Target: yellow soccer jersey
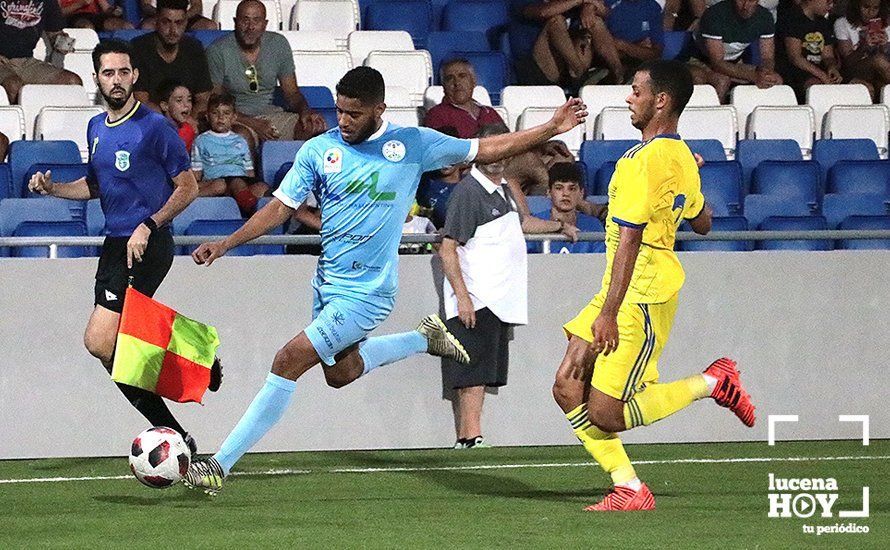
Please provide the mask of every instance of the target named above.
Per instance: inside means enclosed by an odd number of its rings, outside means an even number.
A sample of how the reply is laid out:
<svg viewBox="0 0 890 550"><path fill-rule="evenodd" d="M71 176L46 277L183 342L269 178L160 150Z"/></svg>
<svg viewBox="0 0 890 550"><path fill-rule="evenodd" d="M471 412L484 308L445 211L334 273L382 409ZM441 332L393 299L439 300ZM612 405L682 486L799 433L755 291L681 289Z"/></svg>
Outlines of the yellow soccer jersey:
<svg viewBox="0 0 890 550"><path fill-rule="evenodd" d="M664 303L679 291L685 279L685 273L673 249L677 229L682 220L697 217L704 205L698 168L690 150L677 134L657 136L628 150L618 162L609 186L609 218L606 224L607 263L600 292L604 298L608 291L614 257L618 247L620 226L643 228L642 244L635 265L633 274L625 299L629 303Z"/></svg>

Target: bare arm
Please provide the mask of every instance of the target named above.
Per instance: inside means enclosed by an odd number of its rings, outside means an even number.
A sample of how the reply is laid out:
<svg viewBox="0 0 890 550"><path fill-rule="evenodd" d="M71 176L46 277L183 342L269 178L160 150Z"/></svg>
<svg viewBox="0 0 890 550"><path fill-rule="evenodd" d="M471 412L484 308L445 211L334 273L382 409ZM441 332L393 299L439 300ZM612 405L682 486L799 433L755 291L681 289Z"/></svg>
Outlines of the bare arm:
<svg viewBox="0 0 890 550"><path fill-rule="evenodd" d="M608 204L598 204L584 199L577 205L577 210L589 216L595 217L605 224L606 217L608 212Z"/></svg>
<svg viewBox="0 0 890 550"><path fill-rule="evenodd" d="M828 77L826 73L819 67L805 58L801 51L801 40L793 37L784 37L785 47L788 59L791 64L800 69L823 81L827 81Z"/></svg>
<svg viewBox="0 0 890 550"><path fill-rule="evenodd" d="M449 237L445 237L438 249L438 253L442 261L443 272L455 293L458 303L458 309L459 317L467 328L473 328L475 325L475 311L461 271L459 260L457 252L458 241Z"/></svg>
<svg viewBox="0 0 890 550"><path fill-rule="evenodd" d="M243 226L223 240L201 244L192 254L193 260L200 265L210 265L218 258L222 256L230 249L254 239L267 233L273 228L283 224L295 211L274 197L270 202L251 217L247 221Z"/></svg>
<svg viewBox="0 0 890 550"><path fill-rule="evenodd" d="M592 325L594 337L593 345L595 350L607 355L616 349L619 343L619 337L617 323L618 312L628 289L642 241L643 228L638 229L622 226L619 229L619 243L613 260L609 290L599 315Z"/></svg>
<svg viewBox="0 0 890 550"><path fill-rule="evenodd" d="M746 64L726 61L724 58L725 50L722 40L707 38L705 40L705 47L710 66L717 72L724 74L732 78L749 82L754 82L756 78L756 67Z"/></svg>
<svg viewBox="0 0 890 550"><path fill-rule="evenodd" d="M585 3L584 0L554 0L556 1L543 2L525 7L521 13L523 17L536 20L546 20L558 15L562 14L579 6Z"/></svg>
<svg viewBox="0 0 890 550"><path fill-rule="evenodd" d="M616 38L615 42L618 52L630 57L640 60L647 61L660 58L663 50L662 46L652 43L647 39L643 41L636 43L626 41Z"/></svg>
<svg viewBox="0 0 890 550"><path fill-rule="evenodd" d="M690 225L694 232L701 235L705 235L710 232L712 227L713 211L711 207L706 203L699 214L695 218L688 220Z"/></svg>
<svg viewBox="0 0 890 550"><path fill-rule="evenodd" d="M174 190L172 194L165 204L154 214L151 217L155 222L159 226L169 223L173 218L184 210L198 195L198 185L195 176L190 169L182 172L173 178Z"/></svg>
<svg viewBox="0 0 890 550"><path fill-rule="evenodd" d="M771 72L775 72L775 42L774 38L761 38L759 41L761 62L760 69Z"/></svg>
<svg viewBox="0 0 890 550"><path fill-rule="evenodd" d="M88 200L93 197L88 184L86 178L81 178L73 182L65 184L59 184L52 181L51 174L49 170L44 173L38 172L33 175L29 182L29 190L32 192L55 197L73 200Z"/></svg>
<svg viewBox="0 0 890 550"><path fill-rule="evenodd" d="M321 228L321 217L319 209L310 207L307 203L302 203L296 211L294 212L293 217L303 225L319 232Z"/></svg>
<svg viewBox="0 0 890 550"><path fill-rule="evenodd" d="M303 113L310 110L306 100L300 91L295 76L287 76L279 79L280 84L283 95L291 111L298 113Z"/></svg>

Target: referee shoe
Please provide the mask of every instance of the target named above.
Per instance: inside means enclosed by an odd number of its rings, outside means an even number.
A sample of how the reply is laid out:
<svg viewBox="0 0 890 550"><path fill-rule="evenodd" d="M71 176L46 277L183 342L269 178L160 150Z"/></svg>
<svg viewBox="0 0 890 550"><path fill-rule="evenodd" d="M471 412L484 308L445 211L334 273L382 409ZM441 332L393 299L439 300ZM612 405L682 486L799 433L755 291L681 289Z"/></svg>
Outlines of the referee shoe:
<svg viewBox="0 0 890 550"><path fill-rule="evenodd" d="M428 345L427 352L431 355L451 359L463 364L467 364L471 361L469 355L462 344L458 340L447 328L439 316L434 314L424 318L419 325L416 330L427 339Z"/></svg>

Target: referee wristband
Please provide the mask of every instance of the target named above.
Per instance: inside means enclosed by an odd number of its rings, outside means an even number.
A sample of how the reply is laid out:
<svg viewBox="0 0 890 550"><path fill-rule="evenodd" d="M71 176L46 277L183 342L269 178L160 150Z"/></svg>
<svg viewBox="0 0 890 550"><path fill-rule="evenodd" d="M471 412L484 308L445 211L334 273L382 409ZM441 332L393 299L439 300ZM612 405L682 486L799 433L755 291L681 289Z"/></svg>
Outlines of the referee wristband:
<svg viewBox="0 0 890 550"><path fill-rule="evenodd" d="M152 233L156 231L158 227L155 221L149 216L150 217L148 217L142 221L142 224L149 228L150 232L152 232Z"/></svg>

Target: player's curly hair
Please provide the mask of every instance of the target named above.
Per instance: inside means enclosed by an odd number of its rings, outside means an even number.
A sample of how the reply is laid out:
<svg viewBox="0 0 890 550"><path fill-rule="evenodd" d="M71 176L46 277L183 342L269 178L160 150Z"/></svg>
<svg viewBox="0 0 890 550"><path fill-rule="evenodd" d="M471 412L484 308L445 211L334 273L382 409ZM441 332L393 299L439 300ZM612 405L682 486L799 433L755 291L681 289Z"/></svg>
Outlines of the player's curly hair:
<svg viewBox="0 0 890 550"><path fill-rule="evenodd" d="M694 88L692 76L686 64L673 60L654 60L642 64L636 72L648 72L653 93L665 93L672 98L672 111L678 118L685 108L692 95Z"/></svg>
<svg viewBox="0 0 890 550"><path fill-rule="evenodd" d="M380 72L370 67L362 66L358 66L348 71L340 80L336 86L336 93L347 98L360 100L364 104L373 104L382 103L385 99L385 86L383 78Z"/></svg>

